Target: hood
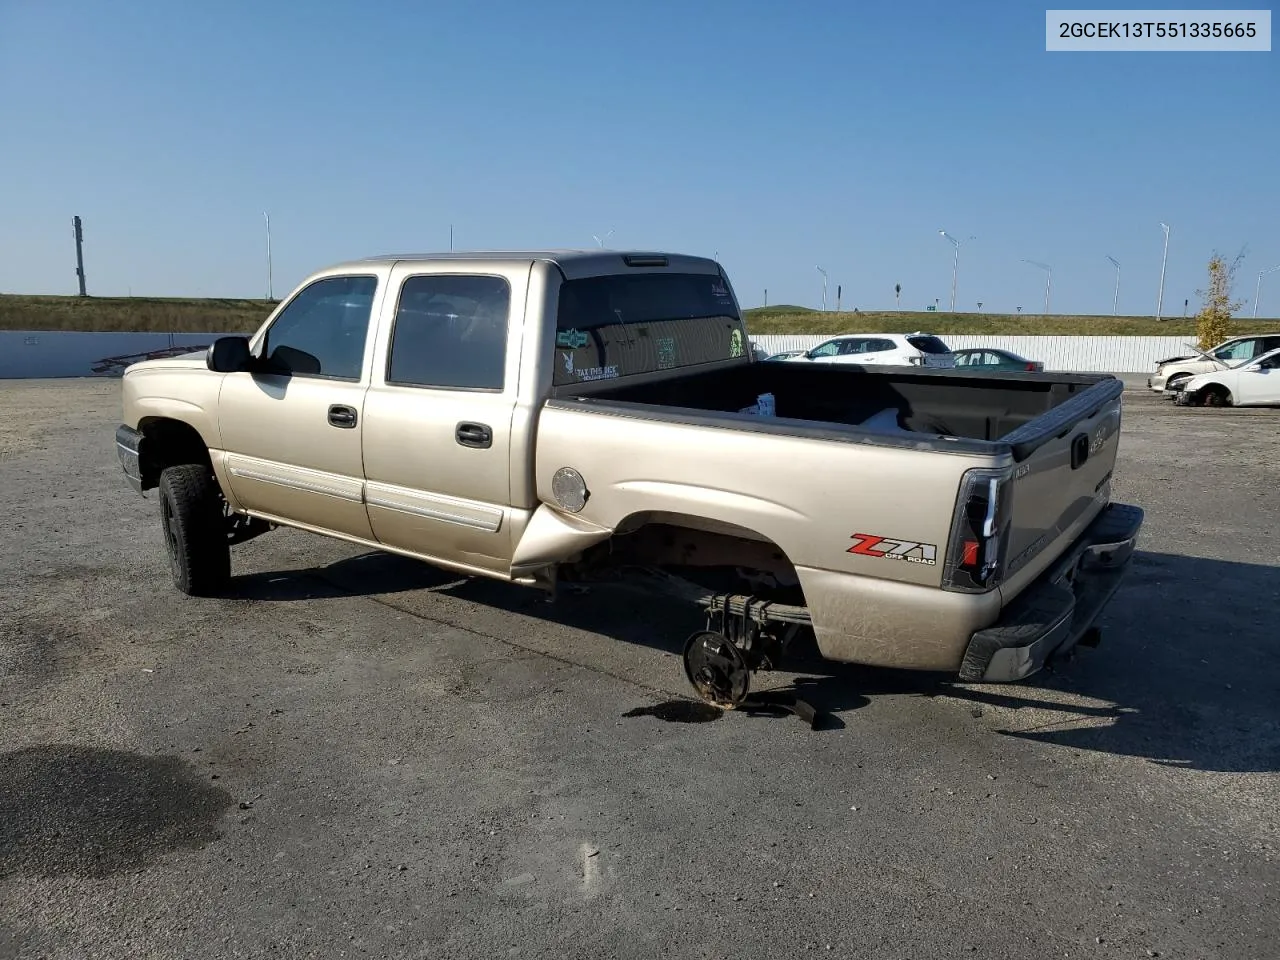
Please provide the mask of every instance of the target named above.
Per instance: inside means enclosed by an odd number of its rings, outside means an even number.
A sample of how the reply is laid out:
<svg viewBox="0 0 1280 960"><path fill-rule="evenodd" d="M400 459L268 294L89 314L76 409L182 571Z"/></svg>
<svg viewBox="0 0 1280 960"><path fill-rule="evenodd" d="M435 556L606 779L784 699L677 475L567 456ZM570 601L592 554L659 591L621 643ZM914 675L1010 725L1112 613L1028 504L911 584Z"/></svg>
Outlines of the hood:
<svg viewBox="0 0 1280 960"><path fill-rule="evenodd" d="M199 350L195 352L161 358L148 359L130 364L123 371L126 375L136 371L143 372L164 369L207 369L206 350Z"/></svg>

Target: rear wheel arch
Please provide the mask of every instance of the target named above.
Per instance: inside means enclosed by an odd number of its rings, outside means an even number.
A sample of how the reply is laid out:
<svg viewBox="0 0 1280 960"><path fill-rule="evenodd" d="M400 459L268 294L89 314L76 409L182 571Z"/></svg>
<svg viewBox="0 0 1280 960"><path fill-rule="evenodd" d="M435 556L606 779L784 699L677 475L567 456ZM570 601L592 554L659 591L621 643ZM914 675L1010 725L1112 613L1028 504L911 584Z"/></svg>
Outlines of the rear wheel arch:
<svg viewBox="0 0 1280 960"><path fill-rule="evenodd" d="M804 604L797 567L782 546L760 532L745 526L698 516L664 512L632 514L618 524L612 537L596 548L625 561L635 555L639 562L693 569L746 572L743 581L754 593L780 591L795 594L781 602Z"/></svg>

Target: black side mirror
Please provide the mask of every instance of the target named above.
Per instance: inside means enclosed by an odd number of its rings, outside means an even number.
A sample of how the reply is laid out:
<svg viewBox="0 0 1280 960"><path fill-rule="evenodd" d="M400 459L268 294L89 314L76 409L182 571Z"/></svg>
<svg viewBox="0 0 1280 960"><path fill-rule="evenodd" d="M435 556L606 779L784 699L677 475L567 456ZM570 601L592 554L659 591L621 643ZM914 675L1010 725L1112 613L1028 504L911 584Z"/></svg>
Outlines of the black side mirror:
<svg viewBox="0 0 1280 960"><path fill-rule="evenodd" d="M248 338L243 336L225 336L217 339L211 345L206 356L207 367L212 371L225 373L245 371L250 367L251 359Z"/></svg>

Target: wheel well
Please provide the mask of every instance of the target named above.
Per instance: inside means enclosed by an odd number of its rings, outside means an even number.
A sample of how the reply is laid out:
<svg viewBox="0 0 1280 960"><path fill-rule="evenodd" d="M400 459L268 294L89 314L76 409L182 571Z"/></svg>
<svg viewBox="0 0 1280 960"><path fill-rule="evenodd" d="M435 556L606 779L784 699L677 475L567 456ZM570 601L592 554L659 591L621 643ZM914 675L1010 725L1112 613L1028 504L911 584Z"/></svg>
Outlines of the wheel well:
<svg viewBox="0 0 1280 960"><path fill-rule="evenodd" d="M202 438L197 430L185 422L168 418L150 418L141 422L138 427L144 438L140 446L140 464L143 489L149 489L158 486L160 475L167 467L184 464L203 464L212 468L210 454Z"/></svg>
<svg viewBox="0 0 1280 960"><path fill-rule="evenodd" d="M783 549L773 541L751 529L701 518L664 514L628 518L611 539L590 549L583 559L586 564L614 564L652 566L680 572L686 578L726 592L741 592L776 601L805 605L796 568Z"/></svg>

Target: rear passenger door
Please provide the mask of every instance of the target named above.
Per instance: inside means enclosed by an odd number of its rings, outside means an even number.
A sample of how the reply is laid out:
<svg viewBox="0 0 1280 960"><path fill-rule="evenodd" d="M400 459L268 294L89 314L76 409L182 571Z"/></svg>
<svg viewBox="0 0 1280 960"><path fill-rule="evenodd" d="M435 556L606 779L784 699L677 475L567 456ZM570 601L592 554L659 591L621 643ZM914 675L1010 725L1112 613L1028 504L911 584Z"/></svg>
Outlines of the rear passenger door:
<svg viewBox="0 0 1280 960"><path fill-rule="evenodd" d="M373 532L379 543L447 565L496 572L508 571L514 544L511 529L512 419L516 401L519 348L530 265L477 264L471 271L461 262L404 264L393 267L389 289L391 324L380 332L371 385L365 401L364 464L366 504Z"/></svg>

